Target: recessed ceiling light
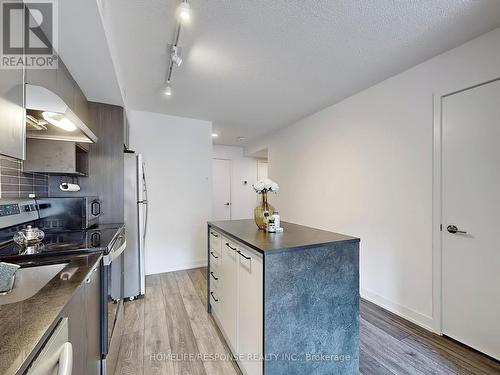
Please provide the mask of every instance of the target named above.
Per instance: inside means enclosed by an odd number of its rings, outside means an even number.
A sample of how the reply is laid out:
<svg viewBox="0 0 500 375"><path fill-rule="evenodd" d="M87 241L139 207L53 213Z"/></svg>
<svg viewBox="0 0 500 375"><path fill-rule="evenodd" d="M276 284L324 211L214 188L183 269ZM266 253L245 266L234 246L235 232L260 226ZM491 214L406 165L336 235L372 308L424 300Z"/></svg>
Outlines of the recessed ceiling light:
<svg viewBox="0 0 500 375"><path fill-rule="evenodd" d="M246 137L242 136L238 136L237 139L238 141L242 141L246 140Z"/></svg>
<svg viewBox="0 0 500 375"><path fill-rule="evenodd" d="M190 5L187 1L183 1L177 8L177 17L179 22L183 24L187 23L190 21L191 15L191 9Z"/></svg>
<svg viewBox="0 0 500 375"><path fill-rule="evenodd" d="M50 112L43 112L42 117L49 123L59 128L69 132L73 131L77 129L77 126L70 120L60 113Z"/></svg>
<svg viewBox="0 0 500 375"><path fill-rule="evenodd" d="M167 96L171 96L172 94L172 89L170 85L167 85L165 89L164 94Z"/></svg>
<svg viewBox="0 0 500 375"><path fill-rule="evenodd" d="M219 137L218 136L218 134L216 133L212 133L212 137L215 138Z"/></svg>

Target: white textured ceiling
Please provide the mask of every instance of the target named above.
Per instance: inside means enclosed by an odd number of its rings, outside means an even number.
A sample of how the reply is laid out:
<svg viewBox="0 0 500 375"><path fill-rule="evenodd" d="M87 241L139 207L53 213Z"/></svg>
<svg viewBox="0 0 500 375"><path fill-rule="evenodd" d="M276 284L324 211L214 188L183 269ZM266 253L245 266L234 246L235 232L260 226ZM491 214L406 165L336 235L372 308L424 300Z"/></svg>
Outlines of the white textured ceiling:
<svg viewBox="0 0 500 375"><path fill-rule="evenodd" d="M178 0L102 0L109 15L109 28L113 35L120 73L119 80L126 93L125 101L130 108L214 121L214 130L220 135L216 143L233 145L246 143L237 141L237 136L245 136L247 142L268 132L291 123L438 54L500 26L500 0L190 0L194 13L191 24L183 30L180 41L185 61L173 74L174 95L166 98L161 91L167 66L167 45L172 40L175 20L174 13Z"/></svg>

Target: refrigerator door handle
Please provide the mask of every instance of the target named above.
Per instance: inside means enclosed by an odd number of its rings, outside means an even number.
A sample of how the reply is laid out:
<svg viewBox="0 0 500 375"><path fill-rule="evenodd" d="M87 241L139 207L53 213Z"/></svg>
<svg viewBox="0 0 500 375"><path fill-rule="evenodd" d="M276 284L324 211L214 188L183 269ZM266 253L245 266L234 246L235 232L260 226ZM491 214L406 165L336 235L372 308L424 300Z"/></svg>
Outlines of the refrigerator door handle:
<svg viewBox="0 0 500 375"><path fill-rule="evenodd" d="M148 211L149 213L148 207L148 203L146 202L144 203L143 204L145 209L145 213L143 235L143 242L145 245L146 240L148 224Z"/></svg>
<svg viewBox="0 0 500 375"><path fill-rule="evenodd" d="M149 215L148 214L148 195L147 182L145 170L145 165L146 164L142 163L142 179L144 196L143 197L143 201L145 208L145 216L144 220L145 220L144 226L143 241L145 245L145 243L147 234L148 222Z"/></svg>
<svg viewBox="0 0 500 375"><path fill-rule="evenodd" d="M137 207L139 218L138 237L139 235L138 242L139 247L138 251L139 261L138 260L139 274L139 284L140 294L143 295L145 294L145 267L144 263L145 259L144 252L145 231L146 223L145 210L147 210L147 203L139 203Z"/></svg>
<svg viewBox="0 0 500 375"><path fill-rule="evenodd" d="M145 165L143 162L142 167L142 180L144 196L143 195L143 200L147 202L148 198L147 180L146 177L145 169Z"/></svg>

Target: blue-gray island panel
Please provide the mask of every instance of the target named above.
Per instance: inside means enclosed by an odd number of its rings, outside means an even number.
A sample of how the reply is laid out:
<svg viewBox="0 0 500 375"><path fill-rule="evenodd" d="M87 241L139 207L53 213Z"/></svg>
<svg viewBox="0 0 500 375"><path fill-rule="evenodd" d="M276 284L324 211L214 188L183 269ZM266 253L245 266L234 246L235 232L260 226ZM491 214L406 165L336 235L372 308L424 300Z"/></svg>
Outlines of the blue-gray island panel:
<svg viewBox="0 0 500 375"><path fill-rule="evenodd" d="M302 250L267 254L265 258L264 287L264 351L266 358L264 367L266 375L283 374L291 375L316 374L337 374L346 375L359 373L359 242L340 242Z"/></svg>

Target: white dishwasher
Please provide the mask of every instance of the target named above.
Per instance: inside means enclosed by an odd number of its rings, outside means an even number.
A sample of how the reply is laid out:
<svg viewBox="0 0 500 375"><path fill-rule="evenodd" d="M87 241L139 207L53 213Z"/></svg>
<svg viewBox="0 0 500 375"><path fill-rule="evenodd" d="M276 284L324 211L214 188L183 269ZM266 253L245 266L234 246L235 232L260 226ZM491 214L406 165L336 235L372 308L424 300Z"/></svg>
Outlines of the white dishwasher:
<svg viewBox="0 0 500 375"><path fill-rule="evenodd" d="M28 375L72 375L73 357L72 344L68 341L69 337L68 332L68 318L63 318L56 327L49 338L28 370Z"/></svg>

